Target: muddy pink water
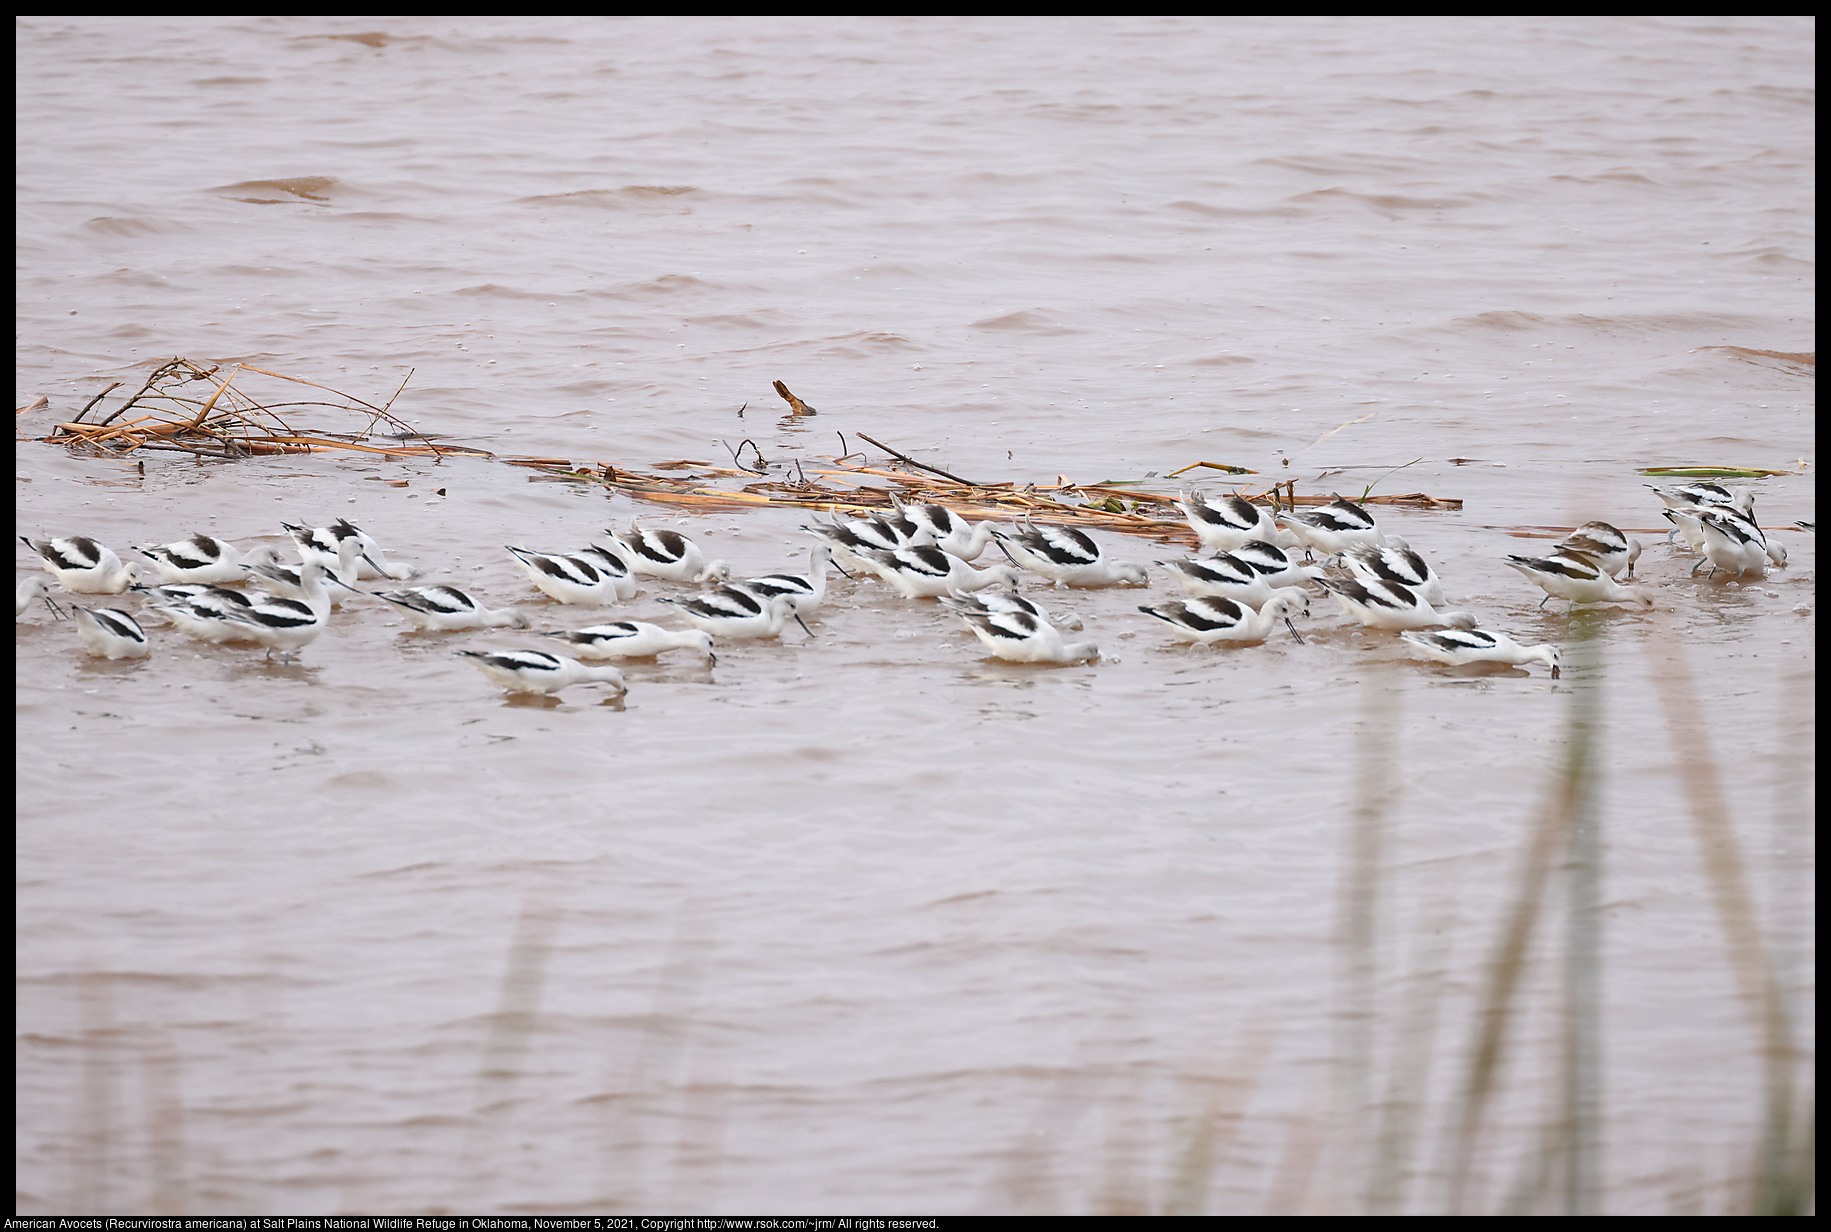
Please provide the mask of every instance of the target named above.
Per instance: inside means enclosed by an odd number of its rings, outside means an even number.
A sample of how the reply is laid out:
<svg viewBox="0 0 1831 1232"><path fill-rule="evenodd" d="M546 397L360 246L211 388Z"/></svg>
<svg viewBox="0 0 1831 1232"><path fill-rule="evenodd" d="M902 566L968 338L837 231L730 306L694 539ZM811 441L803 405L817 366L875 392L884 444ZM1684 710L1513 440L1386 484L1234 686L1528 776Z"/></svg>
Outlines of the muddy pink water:
<svg viewBox="0 0 1831 1232"><path fill-rule="evenodd" d="M754 442L777 474L870 436L975 480L1149 480L1201 460L1249 466L1313 492L1422 491L1464 500L1460 512L1380 511L1487 627L1564 647L1569 668L1475 674L1409 661L1395 636L1360 632L1319 594L1300 644L1186 650L1135 609L1176 587L1068 593L1103 658L1066 669L1001 665L938 608L842 579L806 634L631 665L626 701L584 684L547 703L508 700L452 649L541 645L533 633L409 635L378 600L351 600L294 667L192 642L150 619L149 660L95 661L40 607L18 623L18 1210L23 1213L1402 1212L1526 1209L1725 1213L1748 1206L1766 1076L1750 992L1768 977L1797 1016L1809 1002L1815 545L1792 524L1813 516L1813 51L1809 19L915 20L28 18L18 26L18 368L16 474L18 531L145 545L193 531L283 546L279 521L353 518L404 559L550 628L632 617L675 623L660 582L620 609L563 609L536 594L501 545L573 551L634 515L688 532L742 574L805 567L804 514L784 510L686 515L489 461L93 459L28 439L169 356L251 364L385 399L420 427L496 451L648 466ZM1586 714L1596 723L1594 834L1582 877L1554 871L1474 1163L1456 1154L1481 999L1533 834ZM1791 559L1762 579L1693 578L1635 468L1696 462L1769 468L1756 509ZM1602 519L1637 532L1657 608L1562 611L1500 561L1536 541L1508 532ZM1587 1176L1566 1186L1535 1163L1566 1072L1584 1076ZM1559 1052L1570 970L1595 977L1580 1065ZM791 424L770 384L780 378L820 412ZM1118 559L1163 560L1165 545L1108 536Z"/></svg>

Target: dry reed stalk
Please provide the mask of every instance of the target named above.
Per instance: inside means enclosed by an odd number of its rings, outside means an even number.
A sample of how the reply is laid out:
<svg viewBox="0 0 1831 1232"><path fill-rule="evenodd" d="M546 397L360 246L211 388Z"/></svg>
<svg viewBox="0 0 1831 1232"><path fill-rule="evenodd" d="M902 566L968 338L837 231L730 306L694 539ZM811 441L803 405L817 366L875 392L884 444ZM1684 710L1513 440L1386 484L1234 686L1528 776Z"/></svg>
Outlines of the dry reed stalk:
<svg viewBox="0 0 1831 1232"><path fill-rule="evenodd" d="M513 1095L537 1026L546 967L554 948L553 937L558 925L556 906L530 892L523 905L505 961L496 1010L489 1018L489 1030L480 1055L473 1104L457 1164L458 1189L454 1195L460 1209L483 1209L496 1178L495 1162L502 1157L501 1142L507 1135L513 1107Z"/></svg>
<svg viewBox="0 0 1831 1232"><path fill-rule="evenodd" d="M1215 1073L1189 1081L1207 1090L1181 1149L1174 1154L1162 1214L1183 1216L1208 1214L1209 1197L1216 1173L1221 1171L1242 1127L1246 1108L1257 1089L1277 1036L1274 1029L1266 1022L1247 1027L1236 1042L1232 1057Z"/></svg>
<svg viewBox="0 0 1831 1232"><path fill-rule="evenodd" d="M1718 919L1738 997L1757 1041L1763 1072L1762 1140L1756 1151L1756 1171L1749 1215L1803 1215L1813 1210L1815 1119L1810 1094L1799 1091L1796 1070L1806 1060L1796 1045L1792 1017L1771 950L1765 940L1735 828L1722 790L1720 771L1710 745L1699 695L1681 641L1668 638L1648 641L1648 650L1655 658L1653 676L1673 745L1699 856Z"/></svg>
<svg viewBox="0 0 1831 1232"><path fill-rule="evenodd" d="M1463 1215L1474 1205L1477 1161L1488 1112L1508 1057L1509 1038L1517 1011L1517 995L1527 972L1534 929L1547 907L1548 886L1561 858L1575 865L1586 858L1587 843L1576 841L1594 806L1595 679L1588 669L1594 660L1595 621L1588 621L1573 643L1566 679L1571 681L1571 720L1565 760L1527 836L1510 903L1496 939L1474 1017L1474 1034L1464 1058L1466 1069L1457 1101L1445 1127L1446 1214ZM1572 959L1567 957L1564 1130L1556 1148L1565 1162L1566 1207L1594 1202L1589 1161L1573 1158L1578 1152L1596 1149L1596 1117L1579 1086L1593 1063L1593 1037L1572 1038L1570 1032L1589 1029L1586 1017L1595 1007L1570 1004L1589 982L1571 972Z"/></svg>

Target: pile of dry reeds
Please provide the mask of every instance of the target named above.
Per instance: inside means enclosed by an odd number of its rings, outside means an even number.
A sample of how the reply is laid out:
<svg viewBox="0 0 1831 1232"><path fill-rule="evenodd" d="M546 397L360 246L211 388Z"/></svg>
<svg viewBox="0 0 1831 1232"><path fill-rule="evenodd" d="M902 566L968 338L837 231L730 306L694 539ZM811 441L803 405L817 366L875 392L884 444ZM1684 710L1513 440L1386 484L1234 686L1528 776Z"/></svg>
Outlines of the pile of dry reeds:
<svg viewBox="0 0 1831 1232"><path fill-rule="evenodd" d="M187 452L195 456L224 459L336 449L404 456L436 457L451 453L489 456L482 451L436 444L389 413L394 398L378 407L351 395L311 381L238 363L224 370L177 357L154 370L137 392L104 416L98 409L104 398L122 383L118 382L99 393L70 421L59 423L47 440L99 452L126 454L144 450ZM254 373L324 391L333 398L264 403L234 385L242 373ZM297 427L287 419L308 409L315 415L330 411L364 420L355 431ZM392 431L376 432L383 424Z"/></svg>
<svg viewBox="0 0 1831 1232"><path fill-rule="evenodd" d="M839 433L839 454L769 461L748 438L732 451L731 466L688 460L657 464L653 470L677 474L645 474L610 463L553 458L504 457L473 447L441 443L409 427L389 411L407 381L381 406L319 383L245 364L207 365L177 357L157 367L137 392L104 416L97 408L119 382L97 395L70 421L57 424L47 441L96 452L178 451L215 460L342 449L402 458L483 457L545 471L556 479L598 483L653 503L706 509L777 506L861 516L889 509L893 498L945 504L963 517L1077 525L1189 544L1195 541L1172 496L1144 490L1145 480L1109 480L1081 485L1059 475L1055 483L975 482L922 462L865 434L860 438L889 456L885 465L873 465ZM322 391L327 397L285 402L261 401L235 382L249 372ZM1249 479L1243 495L1282 507L1325 504L1336 496L1297 494L1295 480L1270 484L1256 490ZM1462 501L1413 494L1359 497L1365 503L1459 510ZM797 420L818 413L777 380L773 385ZM303 413L345 416L342 429L298 425ZM1203 467L1242 476L1257 474L1247 468L1199 461L1181 470Z"/></svg>

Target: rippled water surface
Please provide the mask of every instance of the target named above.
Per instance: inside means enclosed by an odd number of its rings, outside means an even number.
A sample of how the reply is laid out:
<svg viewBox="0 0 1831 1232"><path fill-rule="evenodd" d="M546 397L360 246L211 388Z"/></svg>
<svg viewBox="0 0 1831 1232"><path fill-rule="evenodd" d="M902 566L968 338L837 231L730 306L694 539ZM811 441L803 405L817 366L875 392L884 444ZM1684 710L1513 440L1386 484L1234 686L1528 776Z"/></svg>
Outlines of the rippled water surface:
<svg viewBox="0 0 1831 1232"><path fill-rule="evenodd" d="M1813 25L1809 19L401 19L80 17L18 24L18 405L17 533L91 535L121 550L197 532L284 546L279 521L354 519L405 559L551 628L629 617L676 623L659 582L616 612L562 608L538 595L500 545L572 551L633 517L686 531L742 575L806 567L805 510L686 512L484 459L404 460L344 452L228 463L80 456L33 438L171 356L251 365L385 401L418 427L496 452L647 468L754 444L777 476L874 439L979 482L1147 481L1201 461L1241 465L1310 493L1429 492L1462 508L1376 510L1438 566L1453 606L1567 657L1563 677L1418 664L1317 597L1303 636L1221 651L1171 644L1137 608L1175 586L1060 593L1103 657L1065 669L1001 664L937 606L839 578L808 634L631 664L627 698L579 685L549 701L508 700L451 650L540 644L534 633L410 634L376 600L352 599L294 666L188 641L151 620L149 660L95 661L39 606L18 622L18 1210L23 1213L1419 1212L1731 1213L1756 1192L1764 1090L1809 1041L1811 840L1815 578L1813 389ZM1635 468L1693 463L1769 468L1756 508L1791 559L1759 580L1694 577ZM1654 611L1550 605L1501 560L1595 517L1637 533ZM1518 983L1480 1133L1465 1132L1479 1039L1504 981ZM1579 824L1534 890L1535 847L1569 782L1590 783ZM1113 556L1148 564L1181 545L1106 535ZM1579 1146L1554 1132L1579 1074ZM1519 964L1497 960L1520 919L1535 919ZM778 379L820 412L787 417Z"/></svg>

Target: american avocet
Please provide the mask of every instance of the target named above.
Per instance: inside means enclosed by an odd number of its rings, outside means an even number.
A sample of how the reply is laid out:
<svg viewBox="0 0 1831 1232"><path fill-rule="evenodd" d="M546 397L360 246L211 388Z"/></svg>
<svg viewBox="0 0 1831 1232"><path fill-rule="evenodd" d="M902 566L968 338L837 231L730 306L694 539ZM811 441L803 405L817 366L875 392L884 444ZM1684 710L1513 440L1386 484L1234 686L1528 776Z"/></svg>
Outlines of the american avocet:
<svg viewBox="0 0 1831 1232"><path fill-rule="evenodd" d="M74 536L38 541L21 535L21 541L34 550L42 560L44 568L55 576L66 591L81 594L115 594L126 590L135 580L137 565L123 564L113 551L94 540L83 536Z"/></svg>
<svg viewBox="0 0 1831 1232"><path fill-rule="evenodd" d="M1412 591L1427 603L1440 606L1445 600L1439 578L1429 564L1403 540L1389 536L1387 546L1377 547L1363 545L1349 549L1342 554L1342 562L1355 577L1365 582L1377 581L1397 583Z"/></svg>
<svg viewBox="0 0 1831 1232"><path fill-rule="evenodd" d="M1270 541L1256 540L1247 543L1229 553L1232 558L1248 566L1263 576L1266 583L1274 588L1296 586L1326 575L1320 567L1296 564L1285 549Z"/></svg>
<svg viewBox="0 0 1831 1232"><path fill-rule="evenodd" d="M1703 536L1701 527L1691 510L1683 510L1666 509L1661 511L1664 518L1672 525L1673 529L1668 535L1669 542L1674 535L1682 536L1692 549L1701 552L1703 548Z"/></svg>
<svg viewBox="0 0 1831 1232"><path fill-rule="evenodd" d="M1627 576L1632 577L1634 564L1642 550L1640 542L1627 536L1617 528L1605 522L1591 521L1578 528L1556 546L1581 552L1597 562L1612 577L1619 578L1625 568Z"/></svg>
<svg viewBox="0 0 1831 1232"><path fill-rule="evenodd" d="M562 604L608 605L634 595L636 583L626 563L617 553L593 544L577 554L568 555L539 553L511 546L505 547L523 566L534 585Z"/></svg>
<svg viewBox="0 0 1831 1232"><path fill-rule="evenodd" d="M812 525L803 525L802 529L823 539L841 561L849 561L862 570L870 568L860 554L867 549L892 550L928 541L933 533L903 517L891 518L876 516L833 524L817 522Z"/></svg>
<svg viewBox="0 0 1831 1232"><path fill-rule="evenodd" d="M623 559L633 573L677 582L692 583L729 576L729 570L723 561L708 562L700 548L684 535L672 530L643 530L636 518L631 517L629 533L623 534L607 527L606 531L624 550Z"/></svg>
<svg viewBox="0 0 1831 1232"><path fill-rule="evenodd" d="M241 566L245 575L257 580L273 595L284 598L300 599L304 597L303 564L287 565L271 545L259 545L244 556ZM299 543L302 561L316 561L332 584L329 592L331 607L341 607L346 594L355 593L354 586L359 570L359 559L363 554L359 543L352 538L339 541L335 553L328 553L320 547Z"/></svg>
<svg viewBox="0 0 1831 1232"><path fill-rule="evenodd" d="M933 503L905 504L894 491L889 496L901 518L919 528L926 528L934 544L950 554L969 562L974 561L993 538L995 522L985 521L972 525L942 505Z"/></svg>
<svg viewBox="0 0 1831 1232"><path fill-rule="evenodd" d="M792 595L779 594L767 599L739 585L726 585L692 598L663 597L659 601L676 607L689 622L720 640L778 637L788 619L794 618L811 637L811 631L794 611Z"/></svg>
<svg viewBox="0 0 1831 1232"><path fill-rule="evenodd" d="M394 606L421 630L440 631L501 627L528 628L528 620L523 614L512 609L489 610L466 592L452 586L436 585L395 591L369 592Z"/></svg>
<svg viewBox="0 0 1831 1232"><path fill-rule="evenodd" d="M129 613L116 609L90 609L72 605L76 631L89 654L95 657L114 659L145 657L149 652L148 641L142 628Z"/></svg>
<svg viewBox="0 0 1831 1232"><path fill-rule="evenodd" d="M49 596L49 588L44 578L40 576L31 576L21 581L16 588L16 619L23 615L28 606L36 599L42 598L56 618L62 619L62 611Z"/></svg>
<svg viewBox="0 0 1831 1232"><path fill-rule="evenodd" d="M1079 631L1084 627L1080 616L1070 613L1052 613L1037 603L1017 593L1015 589L1002 591L989 589L970 594L938 596L938 603L963 617L973 613L992 614L1016 612L1031 616L1040 622L1050 624L1064 631Z"/></svg>
<svg viewBox="0 0 1831 1232"><path fill-rule="evenodd" d="M1091 642L1066 643L1059 630L1045 620L1021 611L990 612L955 609L969 628L995 656L1009 661L1031 663L1068 663L1100 657L1097 645Z"/></svg>
<svg viewBox="0 0 1831 1232"><path fill-rule="evenodd" d="M1296 537L1297 541L1312 552L1321 552L1325 557L1336 556L1353 546L1381 546L1385 541L1372 516L1361 505L1339 497L1330 504L1306 511L1279 511L1275 516L1278 525Z"/></svg>
<svg viewBox="0 0 1831 1232"><path fill-rule="evenodd" d="M421 572L413 565L388 561L386 554L379 542L346 519L340 519L329 526L316 528L295 527L282 523L300 542L301 550L305 551L306 541L299 538L301 534L308 536L312 544L325 555L327 567L340 555L338 545L347 540L354 540L360 549L357 558L358 579L365 580L386 577L396 580L409 580Z"/></svg>
<svg viewBox="0 0 1831 1232"><path fill-rule="evenodd" d="M1452 665L1461 665L1478 662L1504 663L1519 666L1536 660L1548 664L1552 679L1559 679L1561 667L1560 652L1548 643L1526 648L1505 635L1475 628L1401 632L1401 637L1418 653L1429 659Z"/></svg>
<svg viewBox="0 0 1831 1232"><path fill-rule="evenodd" d="M822 542L809 550L810 569L806 575L776 574L746 579L742 584L747 589L767 599L777 594L785 594L791 596L796 614L811 612L817 609L824 598L827 581L827 572L832 553L831 547Z"/></svg>
<svg viewBox="0 0 1831 1232"><path fill-rule="evenodd" d="M226 619L246 625L253 632L255 639L267 647L267 658L278 649L284 661L290 662L294 652L302 649L321 635L327 626L332 603L325 583L344 585L331 576L317 557L303 561L300 571L300 598L285 598L268 595L258 596L245 610L226 606L222 612Z"/></svg>
<svg viewBox="0 0 1831 1232"><path fill-rule="evenodd" d="M229 612L249 609L255 601L240 591L203 584L177 584L149 590L148 607L163 614L175 628L195 638L217 644L258 641L251 625L230 618Z"/></svg>
<svg viewBox="0 0 1831 1232"><path fill-rule="evenodd" d="M1162 560L1154 562L1170 571L1186 593L1198 597L1225 597L1250 606L1261 606L1275 594L1275 588L1265 580L1264 575L1245 562L1223 552L1210 557L1175 560Z"/></svg>
<svg viewBox="0 0 1831 1232"><path fill-rule="evenodd" d="M1275 540L1283 536L1270 509L1232 493L1211 502L1197 490L1185 488L1175 500L1204 547L1212 552L1230 552L1252 540Z"/></svg>
<svg viewBox="0 0 1831 1232"><path fill-rule="evenodd" d="M1097 542L1079 528L1050 526L1036 527L1026 525L1008 533L995 531L995 536L1016 563L1051 579L1056 587L1092 588L1120 585L1143 586L1148 584L1148 573L1143 565L1108 560Z"/></svg>
<svg viewBox="0 0 1831 1232"><path fill-rule="evenodd" d="M1607 574L1594 559L1579 552L1555 550L1542 559L1513 555L1505 557L1504 563L1520 572L1546 592L1538 607L1542 607L1551 596L1567 598L1567 612L1578 603L1632 602L1646 609L1654 606L1653 593L1637 587L1623 587Z"/></svg>
<svg viewBox="0 0 1831 1232"><path fill-rule="evenodd" d="M1728 486L1707 481L1689 483L1669 486L1647 485L1668 509L1691 512L1700 507L1731 506L1748 516L1752 516L1755 491L1751 485Z"/></svg>
<svg viewBox="0 0 1831 1232"><path fill-rule="evenodd" d="M1815 538L1815 520L1797 520L1792 524L1797 528L1810 535Z"/></svg>
<svg viewBox="0 0 1831 1232"><path fill-rule="evenodd" d="M1309 594L1298 588L1282 588L1259 609L1224 597L1194 598L1188 601L1170 601L1158 606L1143 605L1137 609L1167 624L1173 636L1181 640L1209 644L1221 641L1238 642L1260 642L1265 640L1277 619L1283 619L1295 640L1302 644L1303 640L1290 619L1292 614L1308 614Z"/></svg>
<svg viewBox="0 0 1831 1232"><path fill-rule="evenodd" d="M620 621L575 630L547 632L542 635L566 641L581 659L604 659L652 657L675 649L695 649L710 663L716 663L711 635L702 629L674 631L648 622Z"/></svg>
<svg viewBox="0 0 1831 1232"><path fill-rule="evenodd" d="M233 545L200 533L194 533L187 539L167 544L136 549L154 562L162 584L202 583L207 584L221 584L241 581L244 576L241 567L241 555Z"/></svg>
<svg viewBox="0 0 1831 1232"><path fill-rule="evenodd" d="M895 550L863 549L859 555L868 567L906 598L916 599L977 590L994 585L1015 585L1019 577L1018 570L1006 564L977 569L932 543Z"/></svg>
<svg viewBox="0 0 1831 1232"><path fill-rule="evenodd" d="M1472 629L1478 625L1478 619L1468 612L1438 612L1418 594L1400 583L1374 580L1321 578L1318 583L1334 597L1344 612L1367 627L1388 630L1421 628L1443 625Z"/></svg>
<svg viewBox="0 0 1831 1232"><path fill-rule="evenodd" d="M1712 566L1712 575L1719 568L1734 574L1764 572L1769 564L1784 565L1787 557L1785 548L1777 541L1770 541L1754 522L1728 507L1699 509L1690 515L1669 511L1669 516L1682 521L1694 522L1701 535L1705 557ZM1704 562L1700 561L1692 570L1693 574Z"/></svg>
<svg viewBox="0 0 1831 1232"><path fill-rule="evenodd" d="M622 672L614 667L588 666L565 656L530 650L503 650L491 651L457 650L456 655L468 658L494 682L509 692L550 694L575 683L607 683L619 693L627 692Z"/></svg>

